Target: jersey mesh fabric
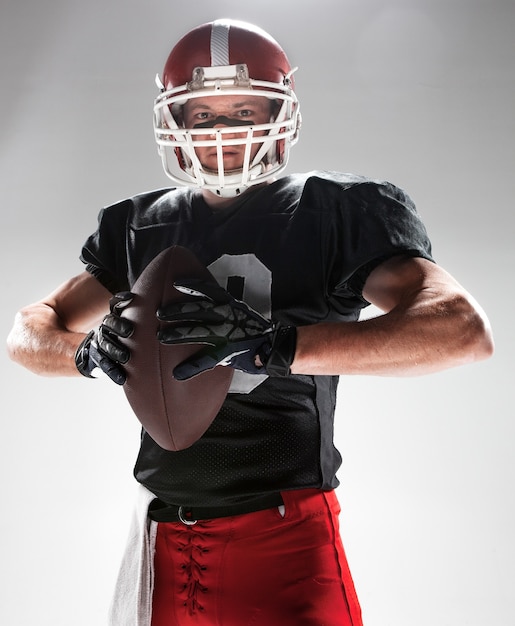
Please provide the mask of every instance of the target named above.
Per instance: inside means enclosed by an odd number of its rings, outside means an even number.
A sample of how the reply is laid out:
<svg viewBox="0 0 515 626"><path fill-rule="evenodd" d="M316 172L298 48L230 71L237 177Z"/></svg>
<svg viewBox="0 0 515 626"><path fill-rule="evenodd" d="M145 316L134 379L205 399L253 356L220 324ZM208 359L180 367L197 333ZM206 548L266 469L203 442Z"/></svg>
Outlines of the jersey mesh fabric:
<svg viewBox="0 0 515 626"><path fill-rule="evenodd" d="M222 502L227 505L254 499L261 495L283 489L294 489L317 486L328 489L336 487L335 469L340 463L340 457L334 446L321 447L319 422L313 400L299 402L307 392L313 394L313 379L308 377L293 377L287 385L278 385L273 378L266 381L250 394L252 401L244 394L231 394L205 435L190 448L177 452L168 452L157 446L148 435L144 435L135 470L136 478L166 503L190 506L215 506ZM286 409L271 406L267 396L281 391L283 395L282 404ZM320 455L324 455L330 471L323 477L321 468Z"/></svg>
<svg viewBox="0 0 515 626"><path fill-rule="evenodd" d="M112 292L129 289L152 258L172 244L188 248L207 266L228 263L234 275L234 260L242 263L236 283L248 285L248 293L263 305L263 309L248 301L265 315L269 306L274 320L299 326L324 321L352 321L358 319L360 310L367 305L361 290L370 271L383 260L399 253L431 259L430 241L410 198L397 186L347 174L314 172L285 177L267 186L254 188L224 210L214 214L194 189L162 189L130 198L101 211L98 230L85 242L81 257L88 270ZM222 409L204 436L189 449L167 454L144 432L135 470L136 479L169 504L195 505L232 504L274 491L314 487L326 489L337 487L336 472L342 460L333 443L333 423L336 400L337 378L296 376L282 379L267 379L248 393L230 393Z"/></svg>

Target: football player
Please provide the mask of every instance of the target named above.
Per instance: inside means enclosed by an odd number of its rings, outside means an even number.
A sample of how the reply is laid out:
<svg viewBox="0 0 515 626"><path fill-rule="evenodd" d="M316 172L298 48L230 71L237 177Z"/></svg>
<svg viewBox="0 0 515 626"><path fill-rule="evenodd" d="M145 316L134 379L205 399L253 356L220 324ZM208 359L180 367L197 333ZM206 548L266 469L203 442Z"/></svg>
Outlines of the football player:
<svg viewBox="0 0 515 626"><path fill-rule="evenodd" d="M110 624L162 626L200 624L275 626L360 626L360 610L338 529L339 506L334 492L341 458L332 440L338 376L354 374L400 376L424 374L490 357L493 345L487 317L468 292L433 260L428 235L409 196L394 184L336 172L284 173L291 147L298 141L301 121L292 67L280 45L259 27L231 20L219 20L191 30L175 45L157 82L160 90L154 105L154 131L164 170L176 186L130 198L102 210L97 231L86 240L81 255L86 269L41 301L21 310L8 340L11 358L39 374L92 376L99 368L122 385L130 352L124 340L134 331L121 312L131 305L131 288L150 260L172 244L188 248L209 268L220 287L187 280L176 287L192 296L188 306L165 303L155 314L173 324L158 337L163 344L198 343L200 351L169 375L185 380L219 364L236 370L228 396L207 432L193 446L175 453L162 449L144 430L134 474L142 489L132 540L124 558ZM372 302L383 314L360 322L360 311Z"/></svg>

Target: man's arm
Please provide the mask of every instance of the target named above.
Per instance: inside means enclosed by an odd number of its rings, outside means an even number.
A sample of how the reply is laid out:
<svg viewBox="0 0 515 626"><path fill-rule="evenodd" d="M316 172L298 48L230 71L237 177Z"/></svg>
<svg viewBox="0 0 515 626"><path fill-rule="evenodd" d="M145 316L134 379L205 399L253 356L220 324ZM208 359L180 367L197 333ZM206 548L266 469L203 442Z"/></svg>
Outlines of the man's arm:
<svg viewBox="0 0 515 626"><path fill-rule="evenodd" d="M8 352L12 359L35 373L50 376L72 376L79 375L74 359L76 350L88 331L99 323L104 315L109 311L109 301L112 294L105 288L88 272L83 273L67 281L48 296L40 301L23 308L16 316L13 328L7 340Z"/></svg>
<svg viewBox="0 0 515 626"><path fill-rule="evenodd" d="M420 258L395 257L383 263L371 272L363 291L364 297L386 313L375 318L351 323L324 323L298 328L296 354L290 370L295 374L351 374L397 376L409 376L429 373L487 358L493 353L493 339L488 321L483 311L466 290L439 266Z"/></svg>

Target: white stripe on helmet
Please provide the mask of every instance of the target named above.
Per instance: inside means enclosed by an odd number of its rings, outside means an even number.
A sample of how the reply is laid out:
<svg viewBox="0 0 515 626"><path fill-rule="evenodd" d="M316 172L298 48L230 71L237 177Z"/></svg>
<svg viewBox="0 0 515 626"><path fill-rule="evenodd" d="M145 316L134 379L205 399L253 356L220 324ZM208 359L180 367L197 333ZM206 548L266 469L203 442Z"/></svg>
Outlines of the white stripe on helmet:
<svg viewBox="0 0 515 626"><path fill-rule="evenodd" d="M229 38L230 22L226 20L215 20L212 25L210 49L211 57L211 66L226 66L230 65L229 58Z"/></svg>

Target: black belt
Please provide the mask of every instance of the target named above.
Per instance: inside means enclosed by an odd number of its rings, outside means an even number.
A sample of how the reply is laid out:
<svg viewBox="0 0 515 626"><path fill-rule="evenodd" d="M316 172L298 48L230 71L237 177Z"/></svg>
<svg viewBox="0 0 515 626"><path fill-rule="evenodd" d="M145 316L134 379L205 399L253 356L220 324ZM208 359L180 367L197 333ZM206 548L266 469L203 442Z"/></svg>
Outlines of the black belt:
<svg viewBox="0 0 515 626"><path fill-rule="evenodd" d="M181 522L188 525L192 525L201 520L207 520L243 514L276 507L283 505L283 500L280 493L273 493L265 496L234 505L229 505L213 507L196 507L172 505L166 503L158 499L153 500L149 506L148 513L150 519L157 522Z"/></svg>

